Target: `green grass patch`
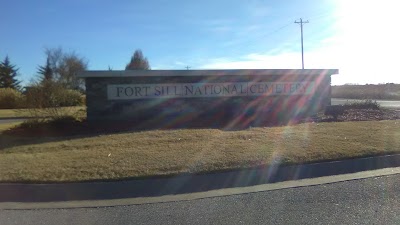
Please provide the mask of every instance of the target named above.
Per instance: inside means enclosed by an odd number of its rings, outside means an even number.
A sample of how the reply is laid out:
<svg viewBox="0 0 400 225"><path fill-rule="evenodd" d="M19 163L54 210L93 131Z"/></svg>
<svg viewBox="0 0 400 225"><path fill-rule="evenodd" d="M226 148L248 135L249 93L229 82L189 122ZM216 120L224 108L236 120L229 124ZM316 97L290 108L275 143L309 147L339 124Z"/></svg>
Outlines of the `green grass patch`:
<svg viewBox="0 0 400 225"><path fill-rule="evenodd" d="M215 129L199 129L159 130L112 134L87 137L58 137L36 138L0 136L0 182L64 182L125 179L158 175L169 175L183 173L199 173L267 165L273 162L283 164L298 164L396 153L400 153L400 120L382 121L349 122L331 123L308 123L291 126L259 128L237 131L226 131Z"/></svg>

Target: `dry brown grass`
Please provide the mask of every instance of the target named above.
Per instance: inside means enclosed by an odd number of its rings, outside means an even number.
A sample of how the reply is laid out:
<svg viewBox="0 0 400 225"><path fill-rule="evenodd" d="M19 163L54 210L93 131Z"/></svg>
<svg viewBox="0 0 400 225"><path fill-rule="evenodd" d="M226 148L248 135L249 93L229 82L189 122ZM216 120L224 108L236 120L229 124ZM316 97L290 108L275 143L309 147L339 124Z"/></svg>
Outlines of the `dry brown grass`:
<svg viewBox="0 0 400 225"><path fill-rule="evenodd" d="M30 115L27 112L22 109L0 109L0 118L8 117L12 118L13 117L27 117Z"/></svg>
<svg viewBox="0 0 400 225"><path fill-rule="evenodd" d="M46 116L50 116L46 114L52 110L45 109L47 110L39 109L0 109L0 118L9 117L9 118L16 117L25 117ZM79 113L80 116L86 112L86 107L84 106L75 106L71 107L62 107L58 108L58 111L60 111L64 114L69 115L74 115L78 113Z"/></svg>
<svg viewBox="0 0 400 225"><path fill-rule="evenodd" d="M12 122L8 123L0 123L0 133L3 132L3 131L14 127L21 123L22 122Z"/></svg>
<svg viewBox="0 0 400 225"><path fill-rule="evenodd" d="M292 126L264 128L255 128L239 131L225 131L214 129L195 129L162 131L158 130L77 138L68 140L60 138L44 138L35 140L36 144L28 138L14 138L2 136L0 140L0 182L58 182L81 181L104 179L122 179L158 175L168 175L180 173L195 173L266 165L276 162L282 164L293 164L395 153L400 153L400 120L386 121L347 122L333 123L309 123Z"/></svg>

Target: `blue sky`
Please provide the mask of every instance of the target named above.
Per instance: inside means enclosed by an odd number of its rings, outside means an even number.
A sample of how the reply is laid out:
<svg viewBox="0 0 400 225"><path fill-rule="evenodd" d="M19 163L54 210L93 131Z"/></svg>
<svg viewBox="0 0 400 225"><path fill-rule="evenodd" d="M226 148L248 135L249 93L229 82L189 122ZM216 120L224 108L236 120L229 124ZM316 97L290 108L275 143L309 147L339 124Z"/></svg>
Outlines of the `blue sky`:
<svg viewBox="0 0 400 225"><path fill-rule="evenodd" d="M340 68L340 75L333 77L333 84L354 83L372 83L393 82L400 83L400 75L397 69L397 54L400 50L399 43L400 38L396 22L399 17L396 11L399 3L395 0L327 0L315 1L307 0L267 1L255 0L245 1L241 0L163 1L136 0L132 1L96 1L92 0L48 1L1 1L2 11L0 18L2 26L0 38L0 56L2 60L7 54L13 63L20 68L21 79L26 83L36 75L37 66L45 63L44 48L62 47L66 51L73 51L87 59L91 70L105 70L110 66L115 70L124 69L135 49L140 48L148 59L153 69L183 69L189 65L192 69L285 68L301 68L300 41L300 28L294 21L302 18L311 22L304 26L305 68Z"/></svg>

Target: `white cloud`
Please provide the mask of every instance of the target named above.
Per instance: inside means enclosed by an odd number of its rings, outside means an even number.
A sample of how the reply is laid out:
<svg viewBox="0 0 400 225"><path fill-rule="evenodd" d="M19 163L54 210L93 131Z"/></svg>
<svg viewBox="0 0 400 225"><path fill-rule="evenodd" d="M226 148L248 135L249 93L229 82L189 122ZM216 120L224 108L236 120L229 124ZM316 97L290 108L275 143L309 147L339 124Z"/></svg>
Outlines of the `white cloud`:
<svg viewBox="0 0 400 225"><path fill-rule="evenodd" d="M199 29L204 31L208 33L211 33L215 35L223 35L227 33L232 32L234 28L234 20L230 19L220 18L216 19L211 19L199 21L192 21L192 24L198 28Z"/></svg>
<svg viewBox="0 0 400 225"><path fill-rule="evenodd" d="M174 64L178 66L183 66L186 64L180 61L175 61Z"/></svg>
<svg viewBox="0 0 400 225"><path fill-rule="evenodd" d="M350 46L340 38L330 38L321 42L324 43L329 43L319 48L305 52L305 68L314 69L339 69L339 75L332 77L332 84L357 83L382 83L391 82L400 83L400 76L396 64L397 58L386 54L389 53L385 50L373 52L370 53L363 48L355 46L352 49L350 41ZM211 59L199 67L202 69L293 69L301 68L301 52L288 51L290 52L281 51L281 53L274 55L267 53L253 53L237 58L225 58Z"/></svg>
<svg viewBox="0 0 400 225"><path fill-rule="evenodd" d="M205 69L265 69L292 68L296 68L296 58L298 58L298 55L291 53L287 53L275 56L267 55L256 53L251 54L247 55L242 58L237 60L229 58L220 58L216 60L211 60L207 63L199 67Z"/></svg>
<svg viewBox="0 0 400 225"><path fill-rule="evenodd" d="M266 3L265 1L253 0L251 1L247 1L245 5L245 10L247 11L248 15L256 19L259 19L266 16L270 15L272 11L272 9L270 6L266 5Z"/></svg>
<svg viewBox="0 0 400 225"><path fill-rule="evenodd" d="M215 26L208 28L207 29L207 30L212 32L216 34L224 34L232 31L233 29L233 27L225 25L217 25L219 26Z"/></svg>
<svg viewBox="0 0 400 225"><path fill-rule="evenodd" d="M333 20L332 28L327 35L323 35L326 39L305 42L305 68L338 68L340 74L332 78L332 84L357 83L382 83L389 82L400 83L400 72L397 67L400 50L400 33L397 27L397 22L400 18L397 12L400 2L393 0L351 0L338 0L337 6ZM189 59L190 65L197 69L264 69L301 68L301 52L297 42L287 39L283 39L281 44L274 49L249 52L241 56L226 55L226 57ZM253 43L257 44L259 39L267 34L260 24L250 20L248 24L237 27L229 20L213 20L205 22L207 28L219 32L231 32L230 39L226 41L223 47L230 46L245 53L248 43ZM268 8L262 8L261 12L268 13ZM175 64L174 68L181 68L182 65ZM262 45L257 46L262 50Z"/></svg>
<svg viewBox="0 0 400 225"><path fill-rule="evenodd" d="M271 12L271 11L270 7L262 6L258 5L254 7L252 7L249 11L250 15L257 18L262 17L268 16Z"/></svg>
<svg viewBox="0 0 400 225"><path fill-rule="evenodd" d="M400 6L400 2L393 0L384 0L380 1L374 0L363 1L359 0L339 0L335 12L335 23L332 24L333 32L326 38L313 43L305 43L314 47L310 49L305 48L305 68L338 68L340 74L332 78L332 84L357 83L384 83L389 82L400 83L400 72L398 68L400 48L400 33L397 22L400 18L397 10ZM301 68L301 56L300 49L296 51L288 45L282 45L278 48L273 49L267 52L255 52L239 57L228 57L216 60L210 59L199 67L205 69L253 69Z"/></svg>

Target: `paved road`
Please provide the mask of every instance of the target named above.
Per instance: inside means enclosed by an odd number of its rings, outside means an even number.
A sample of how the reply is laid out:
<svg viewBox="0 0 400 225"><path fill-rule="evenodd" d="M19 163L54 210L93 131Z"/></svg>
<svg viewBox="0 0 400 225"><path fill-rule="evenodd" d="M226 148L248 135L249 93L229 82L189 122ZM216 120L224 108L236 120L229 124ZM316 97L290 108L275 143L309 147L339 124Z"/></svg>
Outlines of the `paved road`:
<svg viewBox="0 0 400 225"><path fill-rule="evenodd" d="M277 190L196 200L165 203L124 206L96 208L61 209L31 210L8 210L0 211L0 224L400 224L400 174L394 175L313 186Z"/></svg>
<svg viewBox="0 0 400 225"><path fill-rule="evenodd" d="M381 106L387 108L400 109L400 101L381 100L376 100ZM334 105L344 104L348 102L354 102L359 101L361 100L353 99L346 99L332 98L331 100L331 104Z"/></svg>

